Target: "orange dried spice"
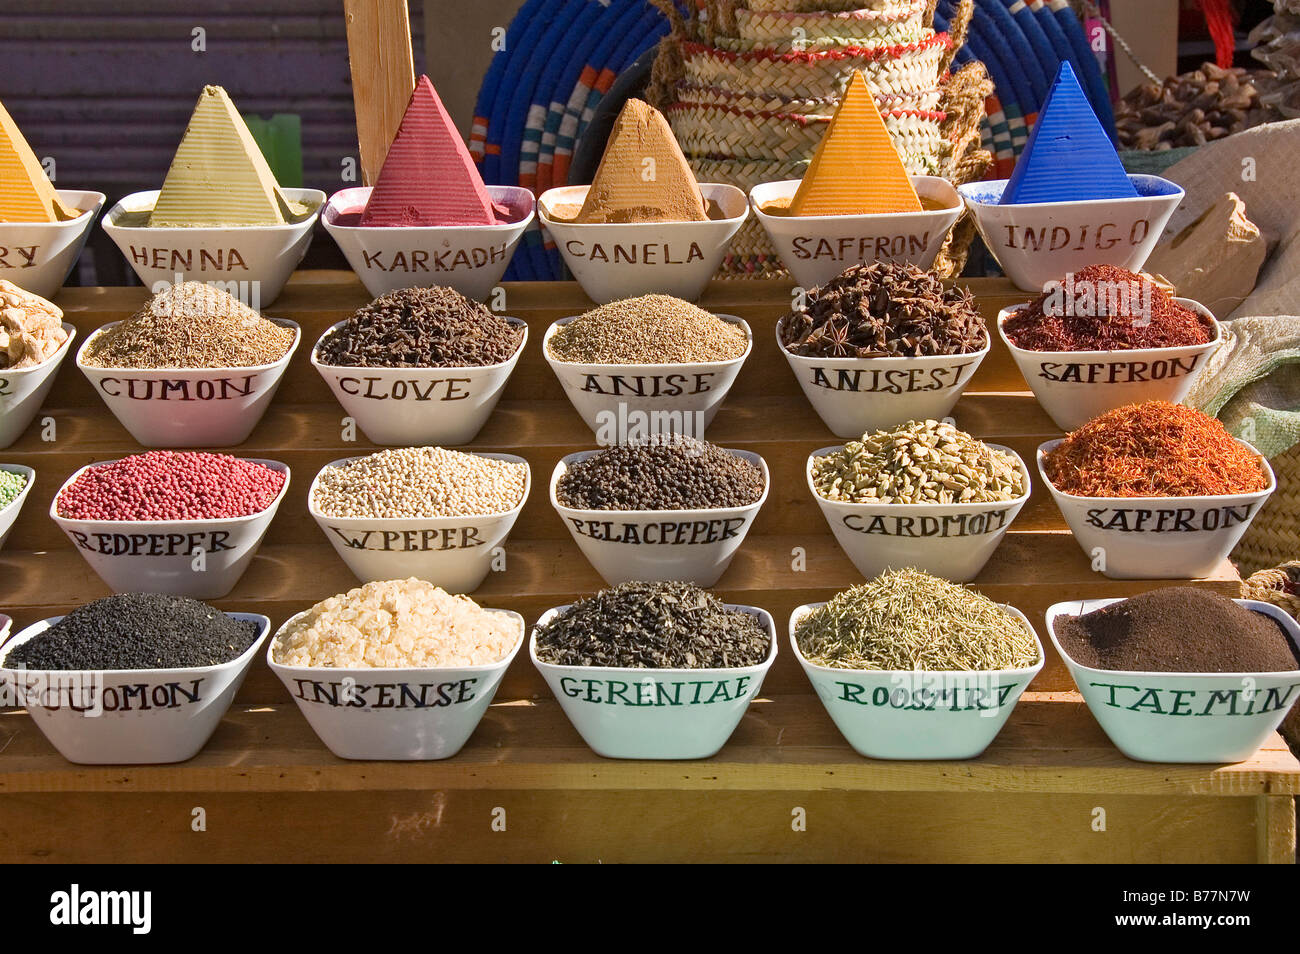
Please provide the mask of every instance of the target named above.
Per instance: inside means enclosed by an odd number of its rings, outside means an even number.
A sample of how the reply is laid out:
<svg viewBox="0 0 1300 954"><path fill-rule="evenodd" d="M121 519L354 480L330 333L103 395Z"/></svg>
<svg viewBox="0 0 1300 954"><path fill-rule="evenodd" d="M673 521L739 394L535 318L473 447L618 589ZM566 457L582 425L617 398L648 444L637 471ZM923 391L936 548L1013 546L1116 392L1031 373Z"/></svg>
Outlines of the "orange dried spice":
<svg viewBox="0 0 1300 954"><path fill-rule="evenodd" d="M1044 458L1044 471L1051 484L1064 493L1087 497L1182 497L1238 494L1262 491L1269 485L1258 455L1235 441L1219 421L1195 409L1162 401L1155 401L1118 408L1096 418L1072 432Z"/></svg>

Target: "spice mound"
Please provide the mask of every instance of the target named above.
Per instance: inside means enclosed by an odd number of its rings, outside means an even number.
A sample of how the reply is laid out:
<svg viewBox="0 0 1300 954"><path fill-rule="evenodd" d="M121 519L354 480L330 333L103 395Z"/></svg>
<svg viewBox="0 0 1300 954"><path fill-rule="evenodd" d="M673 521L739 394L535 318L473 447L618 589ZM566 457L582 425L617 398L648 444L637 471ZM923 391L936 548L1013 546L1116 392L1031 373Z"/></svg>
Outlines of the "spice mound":
<svg viewBox="0 0 1300 954"><path fill-rule="evenodd" d="M155 295L137 314L93 336L81 356L82 363L92 367L157 369L162 368L213 368L246 367L274 364L287 354L295 341L296 331L269 320L222 289L200 282L183 282Z"/></svg>
<svg viewBox="0 0 1300 954"><path fill-rule="evenodd" d="M1235 441L1219 421L1195 409L1167 402L1153 401L1119 408L1095 418L1069 434L1057 447L1043 456L1043 471L1050 482L1060 492L1085 497L1178 497L1244 494L1263 491L1270 485L1258 455Z"/></svg>
<svg viewBox="0 0 1300 954"><path fill-rule="evenodd" d="M1182 305L1147 276L1111 265L1092 265L1066 276L1063 282L1051 282L1047 291L1003 321L1002 330L1013 345L1024 350L1057 352L1122 350L1196 346L1208 343L1216 336L1214 326L1200 314Z"/></svg>
<svg viewBox="0 0 1300 954"><path fill-rule="evenodd" d="M287 478L285 473L253 461L225 455L197 452L152 451L89 467L61 492L57 500L58 516L73 519L121 521L159 520L172 521L237 518L263 512L278 498Z"/></svg>
<svg viewBox="0 0 1300 954"><path fill-rule="evenodd" d="M484 609L468 597L451 595L428 582L413 579L371 582L318 603L300 617L290 622L275 638L271 648L276 663L291 666L361 668L436 668L485 665L503 660L522 639L522 628L516 619L504 613Z"/></svg>
<svg viewBox="0 0 1300 954"><path fill-rule="evenodd" d="M973 590L932 576L912 568L888 571L875 579L842 592L801 619L794 633L801 654L814 665L843 669L905 671L983 671L1026 668L1039 662L1040 655L1034 635L1018 616Z"/></svg>
<svg viewBox="0 0 1300 954"><path fill-rule="evenodd" d="M1221 595L1189 587L1168 587L1138 595L1080 616L1057 615L1053 621L1054 632L1066 653L1080 665L1101 670L1213 673L1258 673L1300 670L1300 664L1290 640L1274 620L1250 610Z"/></svg>
<svg viewBox="0 0 1300 954"><path fill-rule="evenodd" d="M256 640L259 626L251 621L233 619L210 605L189 598L156 594L126 593L103 598L77 608L42 633L13 649L6 658L5 667L35 670L129 670L190 668L220 665L240 657Z"/></svg>
<svg viewBox="0 0 1300 954"><path fill-rule="evenodd" d="M524 332L483 306L450 288L439 287L399 289L382 296L356 311L342 326L331 333L318 348L318 360L330 366L412 368L443 367L477 367L503 363L513 356L522 344Z"/></svg>
<svg viewBox="0 0 1300 954"><path fill-rule="evenodd" d="M7 281L0 279L0 370L16 370L37 366L54 356L68 339L68 334L62 327L63 312L50 301L30 293Z"/></svg>
<svg viewBox="0 0 1300 954"><path fill-rule="evenodd" d="M780 322L780 338L787 351L798 356L842 358L901 357L964 354L981 351L988 342L988 331L969 290L945 287L936 276L915 266L879 262L869 265L853 265L830 281L808 292L805 307L788 313Z"/></svg>
<svg viewBox="0 0 1300 954"><path fill-rule="evenodd" d="M0 469L0 511L4 510L22 493L28 482L27 476L21 473Z"/></svg>
<svg viewBox="0 0 1300 954"><path fill-rule="evenodd" d="M726 607L718 598L695 585L683 582L628 582L600 592L569 607L535 631L537 659L553 665L594 666L645 669L704 669L748 667L762 664L770 649L770 635L755 615Z"/></svg>
<svg viewBox="0 0 1300 954"><path fill-rule="evenodd" d="M812 460L812 482L818 495L829 500L853 503L943 504L999 502L1014 500L1024 495L1029 489L1018 457L987 445L949 423L927 420L908 422L895 429L877 431L845 445L843 449Z"/></svg>
<svg viewBox="0 0 1300 954"><path fill-rule="evenodd" d="M744 507L755 503L763 496L765 482L762 468L711 443L681 435L674 435L641 443L614 446L568 466L556 485L556 498L563 507L588 510L639 511L699 510Z"/></svg>
<svg viewBox="0 0 1300 954"><path fill-rule="evenodd" d="M722 319L686 301L665 295L652 294L612 302L589 311L558 328L547 341L547 353L557 361L568 363L610 364L671 364L725 361L742 357L749 345L743 326Z"/></svg>
<svg viewBox="0 0 1300 954"><path fill-rule="evenodd" d="M343 518L434 518L506 513L518 505L524 497L528 473L525 463L507 461L436 447L419 447L386 450L321 470L312 493L312 505L324 516Z"/></svg>

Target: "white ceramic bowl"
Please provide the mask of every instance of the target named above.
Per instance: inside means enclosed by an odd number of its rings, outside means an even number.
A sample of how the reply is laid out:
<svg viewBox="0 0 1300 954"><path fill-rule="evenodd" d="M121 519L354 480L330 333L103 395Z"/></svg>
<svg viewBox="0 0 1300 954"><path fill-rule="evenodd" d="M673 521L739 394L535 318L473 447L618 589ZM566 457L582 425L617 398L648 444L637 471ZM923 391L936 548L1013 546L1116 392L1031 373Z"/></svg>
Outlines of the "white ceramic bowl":
<svg viewBox="0 0 1300 954"><path fill-rule="evenodd" d="M313 347L310 360L330 388L348 416L353 417L369 441L381 445L409 446L469 444L489 419L528 341L528 325L519 319L505 318L507 322L524 330L524 336L514 354L504 362L485 366L412 368L384 368L333 366L320 361L320 347L328 336L348 322L344 321L331 326Z"/></svg>
<svg viewBox="0 0 1300 954"><path fill-rule="evenodd" d="M749 506L692 510L630 511L574 509L560 504L557 494L558 482L571 465L603 451L580 452L563 457L552 473L549 499L587 560L610 586L629 581L690 581L702 587L712 586L723 575L745 538L770 490L770 475L764 458L751 452L729 449L725 452L744 458L763 469L764 489L760 498Z"/></svg>
<svg viewBox="0 0 1300 954"><path fill-rule="evenodd" d="M1045 352L1020 349L1009 340L1003 328L1004 322L1029 303L1002 309L997 318L998 331L1039 403L1060 429L1069 431L1106 412L1125 405L1157 400L1182 403L1209 357L1222 344L1222 328L1207 309L1190 299L1175 298L1178 303L1203 315L1212 325L1215 335L1206 345L1110 351Z"/></svg>
<svg viewBox="0 0 1300 954"><path fill-rule="evenodd" d="M6 463L0 465L0 470L21 474L26 478L26 484L17 496L7 505L0 509L0 548L2 548L32 488L35 478L35 471L31 468L23 465Z"/></svg>
<svg viewBox="0 0 1300 954"><path fill-rule="evenodd" d="M569 223L554 220L552 210L559 206L581 207L590 186L568 186L547 190L538 199L539 218L556 243L565 263L584 291L594 302L601 303L652 293L665 294L692 301L697 300L720 265L732 239L749 214L746 194L734 186L722 184L699 184L704 198L716 202L724 218L701 222L628 223Z"/></svg>
<svg viewBox="0 0 1300 954"><path fill-rule="evenodd" d="M322 213L322 221L373 298L405 287L447 286L472 299L484 301L499 282L523 234L534 217L534 197L528 189L516 186L488 185L487 191L494 202L510 208L510 222L492 225L421 227L361 227L358 221L372 191L370 186L344 189L331 196Z"/></svg>
<svg viewBox="0 0 1300 954"><path fill-rule="evenodd" d="M326 196L320 190L287 188L280 189L287 199L308 205L313 210L299 221L278 225L214 227L154 227L129 223L152 211L157 201L159 189L130 194L111 207L103 220L103 228L115 242L144 285L155 293L175 283L192 280L216 284L258 310L274 302L306 252Z"/></svg>
<svg viewBox="0 0 1300 954"><path fill-rule="evenodd" d="M4 642L8 639L12 625L12 619L6 615L0 613L0 646L3 646Z"/></svg>
<svg viewBox="0 0 1300 954"><path fill-rule="evenodd" d="M1062 647L1054 630L1055 617L1083 615L1121 600L1099 599L1056 603L1047 610L1046 618L1049 635L1097 722L1116 747L1129 758L1141 761L1175 763L1235 763L1250 759L1269 735L1277 729L1300 694L1300 670L1268 673L1183 673L1101 670L1077 664ZM1266 602L1238 599L1235 603L1271 618L1282 627L1294 646L1300 639L1300 625L1282 609Z"/></svg>
<svg viewBox="0 0 1300 954"><path fill-rule="evenodd" d="M230 618L256 622L259 634L251 646L236 659L216 666L173 669L82 671L13 670L5 665L9 651L54 625L61 617L52 617L31 625L0 647L0 697L26 707L36 725L66 760L80 764L160 764L187 761L202 749L229 708L270 627L268 618L255 614L229 613Z"/></svg>
<svg viewBox="0 0 1300 954"><path fill-rule="evenodd" d="M114 592L154 592L208 600L224 597L234 588L254 556L287 491L290 478L289 467L277 461L246 458L286 475L280 493L264 511L239 518L178 521L150 520L88 520L63 517L58 514L58 502L64 490L95 464L82 467L72 474L55 495L48 512L94 571ZM202 550L204 569L195 569L196 549Z"/></svg>
<svg viewBox="0 0 1300 954"><path fill-rule="evenodd" d="M1030 496L1030 476L1022 459L1009 447L989 443L991 448L1010 454L1019 463L1026 491L1019 498L1004 502L944 504L873 504L832 501L818 494L813 483L813 459L843 450L843 445L821 448L808 457L805 476L809 490L819 505L839 545L864 577L871 580L887 570L913 567L953 582L965 582L975 578L1004 538L1009 527Z"/></svg>
<svg viewBox="0 0 1300 954"><path fill-rule="evenodd" d="M276 324L293 329L294 339L285 355L273 363L249 367L197 369L177 368L150 369L102 368L84 364L84 353L96 337L119 323L109 323L90 336L78 351L76 363L108 407L137 443L147 447L231 447L245 442L269 407L302 336L299 326L290 320L274 319Z"/></svg>
<svg viewBox="0 0 1300 954"><path fill-rule="evenodd" d="M72 207L82 210L82 214L72 220L49 223L0 222L0 279L7 280L32 293L45 298L52 298L58 293L74 267L105 201L105 194L91 191L56 190L61 200Z"/></svg>
<svg viewBox="0 0 1300 954"><path fill-rule="evenodd" d="M343 518L324 515L315 507L315 492L323 470L360 459L356 457L332 461L315 476L308 495L309 511L341 559L362 583L413 577L435 584L452 593L468 593L478 588L490 572L494 550L503 545L524 506L531 489L531 472L524 458L508 454L482 453L482 457L525 464L526 472L524 493L517 505L507 513L437 518Z"/></svg>
<svg viewBox="0 0 1300 954"><path fill-rule="evenodd" d="M266 659L322 742L336 757L358 760L435 760L453 757L467 742L490 705L505 672L523 644L524 620L519 614L505 610L489 610L510 617L518 627L518 639L506 658L490 664L452 668L346 668L291 666L277 663L273 657L274 640L268 645ZM299 613L280 628L275 638L303 615Z"/></svg>
<svg viewBox="0 0 1300 954"><path fill-rule="evenodd" d="M728 609L743 611L757 618L769 636L770 646L766 660L755 666L718 669L648 669L557 665L543 662L537 656L537 627L529 638L530 656L571 723L591 749L604 758L674 760L703 759L715 755L733 734L753 699L760 693L763 680L776 657L777 643L773 619L764 609L726 603ZM570 608L568 604L548 610L537 622L539 627Z"/></svg>
<svg viewBox="0 0 1300 954"><path fill-rule="evenodd" d="M1167 221L1186 194L1183 189L1168 180L1148 175L1129 175L1138 197L1095 200L997 205L1008 180L994 180L964 184L957 187L972 212L978 232L1009 278L1018 288L1037 293L1048 282L1089 265L1108 264L1139 272L1157 243Z"/></svg>
<svg viewBox="0 0 1300 954"><path fill-rule="evenodd" d="M1029 668L982 671L880 671L831 668L810 663L800 651L795 634L799 620L825 603L799 605L790 617L789 638L794 653L834 723L854 750L868 758L896 760L963 760L978 757L1000 732L1020 697L1044 665L1043 646L1034 632L1039 655L1038 662ZM1018 609L1004 606L1033 632L1033 627Z"/></svg>
<svg viewBox="0 0 1300 954"><path fill-rule="evenodd" d="M785 180L758 184L749 191L750 205L798 286L808 289L819 286L853 265L877 262L908 263L923 269L930 269L947 235L964 210L962 198L948 181L937 176L910 176L919 197L941 204L941 209L875 214L796 216L767 214L762 208L777 199L786 205L798 190L801 180Z"/></svg>
<svg viewBox="0 0 1300 954"><path fill-rule="evenodd" d="M938 356L872 358L832 358L799 356L789 352L781 340L781 319L775 324L776 346L785 357L814 410L836 437L857 438L871 431L890 428L910 420L941 419L948 416L991 348L991 340L978 353Z"/></svg>
<svg viewBox="0 0 1300 954"><path fill-rule="evenodd" d="M0 449L7 448L17 441L41 408L55 381L59 368L71 348L76 335L76 327L70 323L63 321L62 326L68 337L54 355L38 365L19 369L0 369Z"/></svg>
<svg viewBox="0 0 1300 954"><path fill-rule="evenodd" d="M753 347L753 334L748 324L737 316L720 315L716 316L741 327L746 335L746 348L738 358L711 362L619 365L561 362L549 353L549 341L560 328L580 316L571 316L557 321L547 329L542 352L574 407L603 445L632 442L646 436L681 433L700 438L717 413Z"/></svg>
<svg viewBox="0 0 1300 954"><path fill-rule="evenodd" d="M1044 456L1061 443L1060 439L1042 443L1037 450L1038 471L1080 547L1096 569L1113 579L1192 579L1212 576L1238 542L1277 484L1268 460L1258 457L1269 482L1265 490L1249 494L1190 497L1144 497L1122 498L1086 497L1060 492L1048 479L1044 470ZM1257 454L1249 444L1237 442Z"/></svg>

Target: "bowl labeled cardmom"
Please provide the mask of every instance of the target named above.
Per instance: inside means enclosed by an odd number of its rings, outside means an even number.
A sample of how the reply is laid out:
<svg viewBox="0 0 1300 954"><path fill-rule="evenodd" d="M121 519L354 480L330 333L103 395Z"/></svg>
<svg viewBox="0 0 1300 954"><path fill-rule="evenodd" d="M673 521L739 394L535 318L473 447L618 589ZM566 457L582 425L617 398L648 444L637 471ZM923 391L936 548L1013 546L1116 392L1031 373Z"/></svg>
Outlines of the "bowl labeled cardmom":
<svg viewBox="0 0 1300 954"><path fill-rule="evenodd" d="M1269 484L1265 489L1252 493L1188 497L1087 497L1066 493L1055 487L1046 475L1044 457L1063 442L1059 439L1043 443L1037 450L1038 471L1080 547L1100 572L1114 579L1198 579L1214 574L1245 533L1254 517L1276 488L1276 478L1267 460L1244 441L1236 441L1256 455Z"/></svg>
<svg viewBox="0 0 1300 954"><path fill-rule="evenodd" d="M64 205L80 211L80 215L67 221L45 222L0 222L0 279L7 280L40 297L50 298L58 293L77 261L105 201L105 195L100 192L72 190L56 190L59 198Z"/></svg>
<svg viewBox="0 0 1300 954"><path fill-rule="evenodd" d="M747 218L749 207L744 191L728 184L701 184L699 188L706 204L718 210L719 218L702 221L670 222L584 223L566 221L560 210L581 209L590 186L582 185L549 189L538 198L538 214L542 224L556 242L565 263L586 294L598 304L654 292L693 301L699 297L719 267L733 237Z"/></svg>
<svg viewBox="0 0 1300 954"><path fill-rule="evenodd" d="M229 447L245 442L269 407L301 338L300 326L289 320L270 319L294 332L293 342L283 356L271 363L241 367L217 368L128 368L92 366L84 361L87 350L99 335L116 326L116 322L104 326L88 338L77 354L77 365L105 403L138 444L148 447Z"/></svg>
<svg viewBox="0 0 1300 954"><path fill-rule="evenodd" d="M502 319L524 332L519 346L507 360L496 364L456 367L368 367L329 365L320 358L325 340L349 323L345 320L330 327L315 344L310 359L347 414L354 418L367 439L376 444L397 446L458 445L471 442L487 422L527 344L528 326L522 320L509 317Z"/></svg>
<svg viewBox="0 0 1300 954"><path fill-rule="evenodd" d="M266 616L228 612L230 619L251 622L258 628L253 643L237 658L215 666L162 669L114 670L33 670L8 667L7 658L14 648L39 635L63 618L47 618L28 627L0 647L0 700L25 707L39 729L66 760L81 764L160 764L186 761L203 748L230 706L271 626Z"/></svg>
<svg viewBox="0 0 1300 954"><path fill-rule="evenodd" d="M999 333L1040 405L1060 429L1069 431L1106 412L1125 405L1157 399L1179 404L1188 394L1212 353L1223 343L1222 327L1205 307L1190 299L1174 298L1175 302L1198 313L1212 332L1211 340L1202 345L1106 351L1035 351L1017 347L1007 335L1003 324L1030 303L1003 308L996 319Z"/></svg>
<svg viewBox="0 0 1300 954"><path fill-rule="evenodd" d="M1300 696L1300 669L1282 672L1250 673L1210 673L1101 670L1084 666L1070 657L1059 641L1054 623L1061 616L1082 616L1122 600L1100 599L1056 603L1046 613L1049 634L1089 709L1111 741L1128 757L1140 761L1179 763L1231 763L1249 760L1280 724ZM1237 599L1236 604L1274 620L1295 648L1300 648L1300 623L1279 607L1260 601Z"/></svg>
<svg viewBox="0 0 1300 954"><path fill-rule="evenodd" d="M965 209L960 195L948 181L940 177L919 175L909 177L924 207L922 211L871 214L792 216L784 213L803 180L783 180L755 185L749 192L750 205L774 245L781 260L801 288L816 288L852 265L884 261L930 269L949 231Z"/></svg>
<svg viewBox="0 0 1300 954"><path fill-rule="evenodd" d="M550 482L550 501L585 557L610 586L629 581L688 581L703 587L712 586L721 577L740 548L770 489L770 475L765 461L759 454L726 448L726 453L745 459L763 471L762 496L747 506L691 510L601 510L566 507L558 498L558 484L570 466L604 451L586 451L565 456L556 466Z"/></svg>
<svg viewBox="0 0 1300 954"><path fill-rule="evenodd" d="M774 623L769 613L757 607L724 604L726 609L754 615L770 638L767 656L761 664L746 667L701 669L661 669L559 665L541 661L537 654L537 629L569 609L570 604L554 608L541 615L530 639L530 656L570 721L589 747L603 758L695 760L713 756L726 744L760 689L777 653Z"/></svg>
<svg viewBox="0 0 1300 954"><path fill-rule="evenodd" d="M848 669L822 666L809 661L800 650L795 632L802 619L825 603L799 605L790 617L789 638L795 655L833 721L855 751L867 758L947 760L971 759L980 755L1000 732L1023 692L1044 665L1042 645L1028 620L1015 607L1005 606L1033 634L1039 661L1027 668L976 671L913 671Z"/></svg>
<svg viewBox="0 0 1300 954"><path fill-rule="evenodd" d="M735 316L719 315L715 316L743 329L746 341L744 352L733 359L692 363L646 364L604 364L561 361L552 355L549 343L559 329L582 316L572 316L559 320L549 327L542 346L545 358L562 385L567 397L602 444L626 442L675 432L701 438L723 402L753 348L753 334L747 322Z"/></svg>
<svg viewBox="0 0 1300 954"><path fill-rule="evenodd" d="M484 610L511 619L519 635L508 655L490 664L437 668L401 667L360 668L286 665L275 660L276 640L267 646L266 662L284 685L318 737L334 755L350 760L435 760L453 757L467 742L491 704L504 673L523 644L524 620L519 614L506 610ZM309 611L288 620L276 635L276 639Z"/></svg>

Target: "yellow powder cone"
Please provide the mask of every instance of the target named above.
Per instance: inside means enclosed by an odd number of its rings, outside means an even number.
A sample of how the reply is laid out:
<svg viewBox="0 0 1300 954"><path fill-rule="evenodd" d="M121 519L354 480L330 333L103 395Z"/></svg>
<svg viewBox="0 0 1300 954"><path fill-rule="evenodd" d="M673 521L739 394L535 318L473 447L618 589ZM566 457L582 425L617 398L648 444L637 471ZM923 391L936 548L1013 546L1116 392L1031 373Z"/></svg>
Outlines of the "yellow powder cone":
<svg viewBox="0 0 1300 954"><path fill-rule="evenodd" d="M167 174L148 224L154 227L204 227L282 225L293 214L255 140L224 89L213 85L204 87Z"/></svg>
<svg viewBox="0 0 1300 954"><path fill-rule="evenodd" d="M626 102L617 118L600 163L582 207L574 221L580 223L707 221L706 208L697 182L664 116L647 103L633 98Z"/></svg>
<svg viewBox="0 0 1300 954"><path fill-rule="evenodd" d="M53 222L71 220L80 215L80 211L67 205L61 200L36 156L6 109L0 103L0 221L19 223Z"/></svg>
<svg viewBox="0 0 1300 954"><path fill-rule="evenodd" d="M794 216L868 214L921 211L922 207L864 78L860 71L855 71L844 95L790 204L789 214Z"/></svg>

